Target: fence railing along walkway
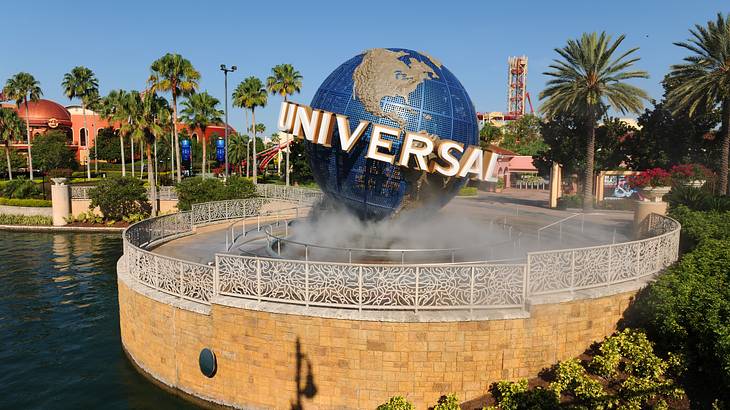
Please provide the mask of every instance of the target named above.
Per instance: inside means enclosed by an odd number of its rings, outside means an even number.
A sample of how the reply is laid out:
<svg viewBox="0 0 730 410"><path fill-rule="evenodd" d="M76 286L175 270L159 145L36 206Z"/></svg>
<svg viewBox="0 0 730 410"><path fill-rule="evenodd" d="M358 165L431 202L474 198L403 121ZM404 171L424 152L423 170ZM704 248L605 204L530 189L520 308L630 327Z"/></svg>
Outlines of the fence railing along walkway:
<svg viewBox="0 0 730 410"><path fill-rule="evenodd" d="M260 185L259 190L263 198L195 204L191 211L151 218L130 226L124 233L124 256L129 275L137 281L156 290L185 299L208 304L218 295L252 300L300 305L365 310L463 310L513 308L524 308L533 296L607 286L652 275L673 263L678 257L680 224L667 216L653 214L648 218L645 239L609 245L528 253L526 260L519 263L413 264L340 263L219 254L215 254L215 264L209 266L157 254L149 250L152 246L177 237L194 233L195 227L215 222L257 216L266 202L282 201L285 205L300 204L308 206L321 195L319 191Z"/></svg>

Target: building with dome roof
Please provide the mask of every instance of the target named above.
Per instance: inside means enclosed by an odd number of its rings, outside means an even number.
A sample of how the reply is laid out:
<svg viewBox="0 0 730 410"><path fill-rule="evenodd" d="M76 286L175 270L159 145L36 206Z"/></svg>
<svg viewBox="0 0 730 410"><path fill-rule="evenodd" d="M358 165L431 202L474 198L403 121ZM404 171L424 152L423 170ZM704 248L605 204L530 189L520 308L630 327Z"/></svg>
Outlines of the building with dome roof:
<svg viewBox="0 0 730 410"><path fill-rule="evenodd" d="M111 124L97 113L87 108L86 113L86 124L88 131L84 126L84 117L83 108L78 105L64 106L56 102L44 98L37 101L29 101L27 112L31 133L31 141L35 137L51 130L59 130L66 134L68 147L76 152L76 156L80 163L85 164L93 147L95 138L100 130L111 126L115 129L119 129L119 124ZM225 125L209 125L205 131L205 138L209 140L218 136L223 137L225 133ZM28 146L25 134L10 143L12 148L22 152L27 152ZM22 121L26 121L26 109L24 103L18 108L13 102L3 102L1 107L15 109ZM197 141L202 133L200 129L190 129L184 124L178 124L178 131L186 130L193 140ZM229 126L229 134L236 131Z"/></svg>

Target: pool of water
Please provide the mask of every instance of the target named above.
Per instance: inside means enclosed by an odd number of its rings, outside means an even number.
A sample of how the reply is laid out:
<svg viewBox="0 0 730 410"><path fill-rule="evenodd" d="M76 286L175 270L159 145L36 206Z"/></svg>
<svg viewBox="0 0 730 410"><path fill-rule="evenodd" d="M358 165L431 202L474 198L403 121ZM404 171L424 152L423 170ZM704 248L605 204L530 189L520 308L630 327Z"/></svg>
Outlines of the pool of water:
<svg viewBox="0 0 730 410"><path fill-rule="evenodd" d="M34 409L175 409L196 408L187 402L156 387L136 372L123 353L120 340L116 275L116 262L121 254L121 235L83 234L18 233L0 231L0 408Z"/></svg>

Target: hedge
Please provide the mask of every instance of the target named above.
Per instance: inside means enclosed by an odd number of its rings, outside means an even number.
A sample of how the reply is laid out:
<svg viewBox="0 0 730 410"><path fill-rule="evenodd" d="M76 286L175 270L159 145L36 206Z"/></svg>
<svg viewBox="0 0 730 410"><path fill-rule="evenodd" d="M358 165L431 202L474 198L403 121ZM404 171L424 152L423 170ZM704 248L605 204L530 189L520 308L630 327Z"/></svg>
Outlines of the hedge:
<svg viewBox="0 0 730 410"><path fill-rule="evenodd" d="M37 226L52 225L52 218L45 216L34 216L16 215L0 214L0 225L14 225L33 226Z"/></svg>
<svg viewBox="0 0 730 410"><path fill-rule="evenodd" d="M51 207L53 202L49 200L35 199L28 199L6 198L0 197L0 205L10 206L29 207Z"/></svg>

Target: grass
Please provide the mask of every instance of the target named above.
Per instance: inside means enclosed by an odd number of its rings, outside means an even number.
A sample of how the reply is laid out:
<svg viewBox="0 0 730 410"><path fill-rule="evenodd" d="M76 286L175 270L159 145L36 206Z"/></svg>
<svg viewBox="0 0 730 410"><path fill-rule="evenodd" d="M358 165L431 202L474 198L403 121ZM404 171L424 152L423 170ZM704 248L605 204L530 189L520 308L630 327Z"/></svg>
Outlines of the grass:
<svg viewBox="0 0 730 410"><path fill-rule="evenodd" d="M461 189L458 194L458 196L476 196L478 195L478 191L477 187L471 187L467 186L462 188Z"/></svg>
<svg viewBox="0 0 730 410"><path fill-rule="evenodd" d="M6 198L0 197L0 205L10 206L29 207L51 207L52 205L51 200L35 199L26 199L10 198Z"/></svg>
<svg viewBox="0 0 730 410"><path fill-rule="evenodd" d="M32 226L48 226L52 225L52 218L45 216L34 216L16 215L0 214L0 225L9 225Z"/></svg>

